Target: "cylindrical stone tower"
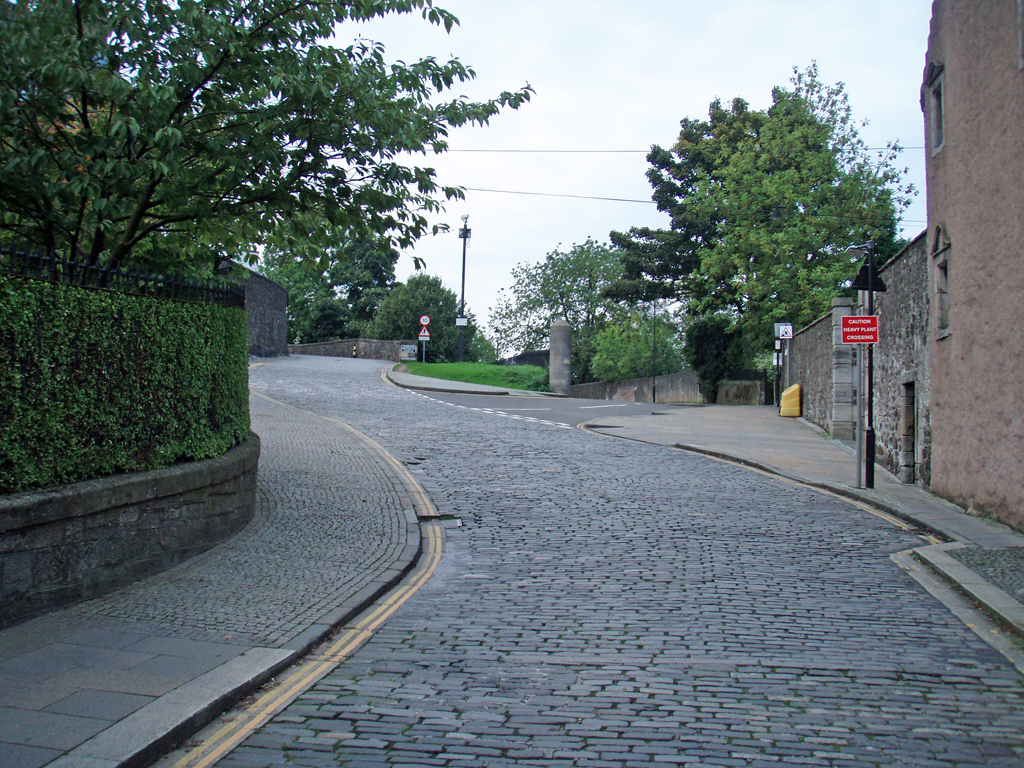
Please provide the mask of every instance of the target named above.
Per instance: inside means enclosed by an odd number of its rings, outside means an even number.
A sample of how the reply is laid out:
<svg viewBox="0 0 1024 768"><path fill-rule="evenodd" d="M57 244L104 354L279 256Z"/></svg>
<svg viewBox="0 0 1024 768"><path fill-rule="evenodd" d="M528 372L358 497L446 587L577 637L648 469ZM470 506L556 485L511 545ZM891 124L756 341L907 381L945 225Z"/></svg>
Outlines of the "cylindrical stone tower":
<svg viewBox="0 0 1024 768"><path fill-rule="evenodd" d="M550 346L549 381L552 391L565 395L569 394L571 382L571 327L565 320L560 318L553 322L550 329Z"/></svg>

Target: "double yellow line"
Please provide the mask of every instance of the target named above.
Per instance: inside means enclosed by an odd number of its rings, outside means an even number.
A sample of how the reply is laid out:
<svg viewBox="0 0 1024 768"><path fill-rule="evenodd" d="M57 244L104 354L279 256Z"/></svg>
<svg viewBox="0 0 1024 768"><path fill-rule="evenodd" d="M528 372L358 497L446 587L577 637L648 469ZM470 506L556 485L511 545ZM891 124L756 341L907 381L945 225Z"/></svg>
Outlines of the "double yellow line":
<svg viewBox="0 0 1024 768"><path fill-rule="evenodd" d="M443 539L441 525L435 522L424 523L426 552L426 561L409 580L354 624L344 629L331 641L329 646L310 655L276 685L248 705L239 709L235 717L213 733L175 764L175 768L208 768L231 751L274 716L350 656L371 637L375 631L417 592L436 570L443 554Z"/></svg>
<svg viewBox="0 0 1024 768"><path fill-rule="evenodd" d="M444 552L443 531L435 508L427 495L404 466L372 439L337 419L319 416L342 428L361 442L371 447L399 477L411 497L421 525L424 550L421 562L412 576L350 626L344 628L329 641L329 645L310 654L272 687L250 703L235 710L230 719L174 764L174 768L207 768L218 761L355 652L403 605L422 587L437 569ZM294 407L253 391L256 396L290 408Z"/></svg>

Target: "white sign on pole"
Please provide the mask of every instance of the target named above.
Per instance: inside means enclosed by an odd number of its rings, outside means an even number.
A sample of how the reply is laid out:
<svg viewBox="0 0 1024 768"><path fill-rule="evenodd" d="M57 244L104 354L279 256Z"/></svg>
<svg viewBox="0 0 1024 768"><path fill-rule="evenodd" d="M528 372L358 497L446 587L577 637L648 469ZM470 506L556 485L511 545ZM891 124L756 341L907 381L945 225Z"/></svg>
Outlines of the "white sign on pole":
<svg viewBox="0 0 1024 768"><path fill-rule="evenodd" d="M468 318L464 317L457 317L456 320L456 326L468 326Z"/></svg>
<svg viewBox="0 0 1024 768"><path fill-rule="evenodd" d="M420 317L420 321L421 325L425 327L425 326L429 325L430 321L430 317L427 315L423 315Z"/></svg>
<svg viewBox="0 0 1024 768"><path fill-rule="evenodd" d="M426 326L422 326L418 336L419 340L430 340L430 333Z"/></svg>
<svg viewBox="0 0 1024 768"><path fill-rule="evenodd" d="M793 338L793 328L791 323L775 323L775 334L778 339L789 339Z"/></svg>

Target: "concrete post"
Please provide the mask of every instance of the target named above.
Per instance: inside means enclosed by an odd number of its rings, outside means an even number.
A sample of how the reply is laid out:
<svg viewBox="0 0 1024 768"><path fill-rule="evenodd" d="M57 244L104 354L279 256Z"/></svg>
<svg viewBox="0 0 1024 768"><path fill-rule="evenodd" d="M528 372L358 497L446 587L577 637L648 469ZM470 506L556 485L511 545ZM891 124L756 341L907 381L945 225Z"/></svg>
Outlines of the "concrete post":
<svg viewBox="0 0 1024 768"><path fill-rule="evenodd" d="M853 315L853 299L844 297L832 299L833 353L833 410L831 428L831 436L835 439L851 441L855 439L856 413L856 398L854 345L842 344L841 317Z"/></svg>
<svg viewBox="0 0 1024 768"><path fill-rule="evenodd" d="M552 391L568 396L572 379L571 374L571 326L563 319L557 319L552 324L550 331L550 346L549 381Z"/></svg>

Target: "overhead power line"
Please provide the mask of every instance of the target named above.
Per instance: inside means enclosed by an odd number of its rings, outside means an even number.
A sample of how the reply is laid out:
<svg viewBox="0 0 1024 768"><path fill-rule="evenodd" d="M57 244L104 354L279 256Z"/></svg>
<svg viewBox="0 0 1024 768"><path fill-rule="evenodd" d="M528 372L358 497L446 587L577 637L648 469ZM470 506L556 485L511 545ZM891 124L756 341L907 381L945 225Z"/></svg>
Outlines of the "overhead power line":
<svg viewBox="0 0 1024 768"><path fill-rule="evenodd" d="M592 196L552 193L503 190L465 187L464 189L468 191L523 195L567 198L624 202L654 204L654 200L643 200L620 198Z"/></svg>
<svg viewBox="0 0 1024 768"><path fill-rule="evenodd" d="M627 150L575 149L447 149L448 153L523 153L546 154L648 154L651 150ZM890 149L889 147L865 147L864 151L884 151ZM924 150L923 146L901 147L902 150Z"/></svg>
<svg viewBox="0 0 1024 768"><path fill-rule="evenodd" d="M466 191L533 196L551 197L592 200L636 203L655 204L654 200L643 200L624 198L579 195L556 193L505 190L481 188L463 187ZM925 224L926 222L912 220L902 219L900 223L910 223Z"/></svg>

